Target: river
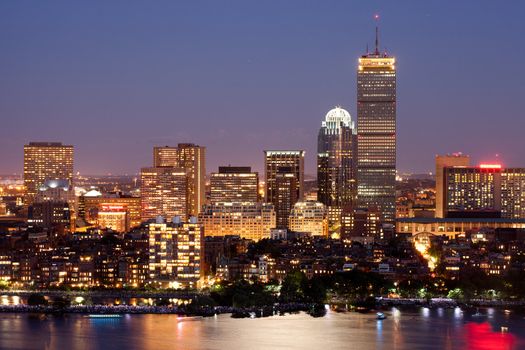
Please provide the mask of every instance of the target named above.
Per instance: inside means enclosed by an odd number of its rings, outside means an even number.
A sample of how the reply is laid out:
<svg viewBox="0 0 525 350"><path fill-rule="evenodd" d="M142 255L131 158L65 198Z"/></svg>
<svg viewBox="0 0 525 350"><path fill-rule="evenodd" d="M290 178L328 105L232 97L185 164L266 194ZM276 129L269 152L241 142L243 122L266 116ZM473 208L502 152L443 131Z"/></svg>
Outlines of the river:
<svg viewBox="0 0 525 350"><path fill-rule="evenodd" d="M43 316L23 314L0 314L0 349L156 349L321 349L325 350L346 349L525 349L525 315L490 308L478 310L481 316L474 316L475 310L414 308L410 309L391 308L386 311L387 320L377 321L375 314L339 313L328 311L325 317L314 318L304 313L253 319L234 319L227 315L205 318L185 318L174 315L124 315L120 318L90 318L85 315ZM501 326L508 327L508 332L501 332Z"/></svg>

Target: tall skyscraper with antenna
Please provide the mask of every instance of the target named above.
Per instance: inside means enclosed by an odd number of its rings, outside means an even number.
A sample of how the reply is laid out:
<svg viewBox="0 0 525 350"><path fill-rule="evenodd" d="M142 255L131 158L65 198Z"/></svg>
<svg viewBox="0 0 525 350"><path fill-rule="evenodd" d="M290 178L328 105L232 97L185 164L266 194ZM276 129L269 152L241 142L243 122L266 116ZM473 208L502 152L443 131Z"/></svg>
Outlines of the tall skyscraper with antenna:
<svg viewBox="0 0 525 350"><path fill-rule="evenodd" d="M375 49L373 53L368 52L359 59L357 78L357 95L358 171L358 198L360 206L379 210L383 223L393 223L395 219L395 187L396 165L396 75L395 58L385 53L380 53L378 27L376 27Z"/></svg>

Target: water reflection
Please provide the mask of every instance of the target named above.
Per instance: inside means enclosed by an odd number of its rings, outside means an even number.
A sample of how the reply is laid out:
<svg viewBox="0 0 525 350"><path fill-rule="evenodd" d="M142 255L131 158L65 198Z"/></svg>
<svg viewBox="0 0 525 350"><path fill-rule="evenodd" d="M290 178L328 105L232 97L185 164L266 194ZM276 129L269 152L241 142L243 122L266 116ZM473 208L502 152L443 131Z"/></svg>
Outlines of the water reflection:
<svg viewBox="0 0 525 350"><path fill-rule="evenodd" d="M506 316L503 311L495 310L491 321L486 318L481 322L471 322L469 317L464 318L457 309L438 309L436 313L428 309L406 309L391 308L386 320L378 321L375 314L339 313L328 310L327 317L313 318L305 314L297 314L257 319L234 319L226 315L207 318L187 318L174 315L129 315L119 318L91 318L80 315L50 316L43 318L20 314L3 314L0 318L0 349L69 349L73 350L96 349L230 349L340 349L357 348L361 350L372 349L501 349L517 349L525 347L525 319L515 313ZM500 325L507 325L509 333L500 333Z"/></svg>

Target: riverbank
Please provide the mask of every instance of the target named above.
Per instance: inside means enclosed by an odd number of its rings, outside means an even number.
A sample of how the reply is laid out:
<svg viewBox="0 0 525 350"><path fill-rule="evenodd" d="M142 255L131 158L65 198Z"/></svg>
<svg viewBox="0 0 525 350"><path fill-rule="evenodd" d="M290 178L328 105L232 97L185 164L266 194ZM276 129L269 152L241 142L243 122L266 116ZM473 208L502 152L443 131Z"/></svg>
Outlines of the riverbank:
<svg viewBox="0 0 525 350"><path fill-rule="evenodd" d="M98 315L117 314L176 314L182 316L196 316L209 317L221 314L231 314L233 318L256 317L265 317L282 314L290 313L294 313L302 311L309 312L315 311L312 305L300 303L290 303L288 304L278 304L270 306L245 308L239 308L226 306L202 307L157 306L149 305L138 306L128 305L77 305L65 306L58 308L55 306L33 305L20 304L16 305L0 305L0 313L28 313L51 314L62 314L66 313Z"/></svg>
<svg viewBox="0 0 525 350"><path fill-rule="evenodd" d="M376 304L383 307L396 306L420 306L433 308L440 307L448 308L459 307L484 307L507 308L525 308L525 300L507 301L509 300L490 300L480 299L458 300L447 298L433 298L429 299L413 298L384 298L380 297L376 299Z"/></svg>

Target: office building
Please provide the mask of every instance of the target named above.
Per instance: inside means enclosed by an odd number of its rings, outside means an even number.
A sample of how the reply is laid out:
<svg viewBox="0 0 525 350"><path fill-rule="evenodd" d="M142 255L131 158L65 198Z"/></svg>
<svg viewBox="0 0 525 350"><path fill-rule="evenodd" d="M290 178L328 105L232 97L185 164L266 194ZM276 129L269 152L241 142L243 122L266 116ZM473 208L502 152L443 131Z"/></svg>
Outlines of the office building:
<svg viewBox="0 0 525 350"><path fill-rule="evenodd" d="M154 147L154 167L173 167L185 169L188 177L187 200L188 215L197 216L205 202L205 183L206 169L205 165L206 151L205 147L196 145L191 143L181 143L176 147Z"/></svg>
<svg viewBox="0 0 525 350"><path fill-rule="evenodd" d="M33 203L35 195L46 180L57 180L61 179L69 181L69 186L73 186L73 163L74 155L73 146L69 145L64 145L58 142L31 142L24 146L24 184L26 191L26 205Z"/></svg>
<svg viewBox="0 0 525 350"><path fill-rule="evenodd" d="M291 209L296 202L304 198L304 151L298 150L290 151L265 151L265 173L266 195L266 202L273 204L276 212L278 228L287 228L289 216Z"/></svg>
<svg viewBox="0 0 525 350"><path fill-rule="evenodd" d="M314 201L304 201L295 203L290 213L289 220L289 230L297 232L304 232L309 233L313 236L328 236L328 224L326 206L322 203Z"/></svg>
<svg viewBox="0 0 525 350"><path fill-rule="evenodd" d="M187 174L185 170L180 168L166 167L141 168L141 217L142 221L152 219L158 216L162 216L170 218L178 215L184 219L188 218L187 202Z"/></svg>
<svg viewBox="0 0 525 350"><path fill-rule="evenodd" d="M127 230L141 225L141 197L133 197L120 192L106 193L103 194L97 191L90 191L79 198L79 202L83 202L84 212L84 219L89 223L98 225L105 222L105 220L99 217L100 212L104 212L109 213L114 211L120 213L124 211L126 215L127 225ZM122 216L122 214L116 214L116 216Z"/></svg>
<svg viewBox="0 0 525 350"><path fill-rule="evenodd" d="M203 253L203 232L195 217L190 218L189 222L182 222L180 217L175 217L168 223L164 222L163 218L157 218L155 223L148 224L149 250L149 278L151 283L157 287L182 288L196 288L201 277Z"/></svg>
<svg viewBox="0 0 525 350"><path fill-rule="evenodd" d="M357 75L357 97L358 171L358 195L360 207L378 207L383 222L393 224L395 216L396 137L396 75L395 58L380 52L376 27L376 44L374 53L367 53L360 58Z"/></svg>
<svg viewBox="0 0 525 350"><path fill-rule="evenodd" d="M279 151L277 150L266 150L265 153L265 173L266 195L266 202L273 203L277 195L276 188L276 176L280 167L291 167L291 171L297 180L296 185L296 196L299 200L303 200L304 182L304 151L300 150Z"/></svg>
<svg viewBox="0 0 525 350"><path fill-rule="evenodd" d="M342 214L342 220L341 237L345 239L356 239L359 237L363 237L372 239L381 237L382 227L378 210L371 208L357 208L349 210L344 210Z"/></svg>
<svg viewBox="0 0 525 350"><path fill-rule="evenodd" d="M261 239L270 237L270 230L276 226L276 217L273 205L268 203L252 203L254 202L244 203L233 202L224 203L206 205L199 216L199 222L203 225L205 236L218 236L237 235L243 238L250 239L256 241Z"/></svg>
<svg viewBox="0 0 525 350"><path fill-rule="evenodd" d="M470 216L501 217L501 165L493 164L482 164L477 167L447 167L443 168L443 177L445 194L444 199L445 200L444 213L444 217L465 217Z"/></svg>
<svg viewBox="0 0 525 350"><path fill-rule="evenodd" d="M507 168L502 170L501 175L501 214L503 218L514 219L525 219L525 168Z"/></svg>
<svg viewBox="0 0 525 350"><path fill-rule="evenodd" d="M356 178L357 174L356 163L357 140L356 129L349 113L340 107L336 107L327 113L318 134L318 154L317 158L318 200L327 206L335 206L339 207L350 206L354 204L357 197L357 183Z"/></svg>
<svg viewBox="0 0 525 350"><path fill-rule="evenodd" d="M461 153L456 153L452 154L442 155L437 155L436 158L436 203L435 218L441 218L445 217L445 210L446 202L445 197L446 189L444 185L444 168L449 167L468 167L470 164L470 157Z"/></svg>
<svg viewBox="0 0 525 350"><path fill-rule="evenodd" d="M275 176L275 186L274 199L272 203L274 205L276 216L276 228L288 228L290 212L293 207L298 200L297 184L298 180L296 173L292 167L288 166L282 166L277 169Z"/></svg>
<svg viewBox="0 0 525 350"><path fill-rule="evenodd" d="M210 174L210 199L211 203L228 202L258 202L258 188L259 184L258 177L258 173L251 171L251 167L243 167L221 166L218 172Z"/></svg>

